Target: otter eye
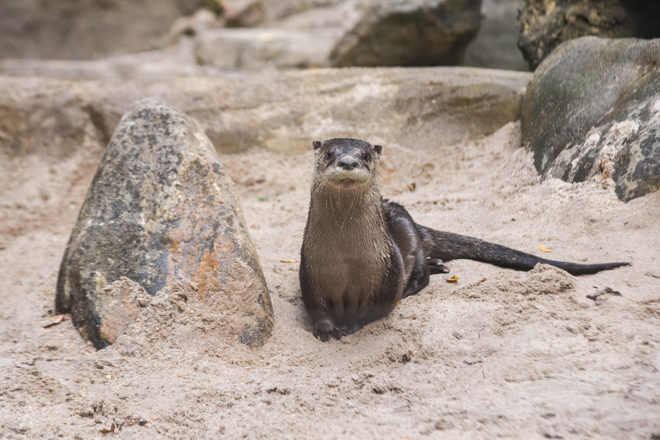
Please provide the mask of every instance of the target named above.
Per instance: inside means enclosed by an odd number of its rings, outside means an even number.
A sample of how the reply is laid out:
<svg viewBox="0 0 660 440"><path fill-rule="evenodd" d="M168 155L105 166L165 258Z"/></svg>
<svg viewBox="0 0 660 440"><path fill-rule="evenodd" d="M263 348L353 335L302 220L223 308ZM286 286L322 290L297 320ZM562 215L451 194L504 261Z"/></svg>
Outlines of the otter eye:
<svg viewBox="0 0 660 440"><path fill-rule="evenodd" d="M333 156L333 152L331 151L327 151L325 154L325 156L326 160L330 160Z"/></svg>
<svg viewBox="0 0 660 440"><path fill-rule="evenodd" d="M366 161L370 160L371 156L369 153L369 152L364 151L366 152L362 152L361 155L362 160Z"/></svg>

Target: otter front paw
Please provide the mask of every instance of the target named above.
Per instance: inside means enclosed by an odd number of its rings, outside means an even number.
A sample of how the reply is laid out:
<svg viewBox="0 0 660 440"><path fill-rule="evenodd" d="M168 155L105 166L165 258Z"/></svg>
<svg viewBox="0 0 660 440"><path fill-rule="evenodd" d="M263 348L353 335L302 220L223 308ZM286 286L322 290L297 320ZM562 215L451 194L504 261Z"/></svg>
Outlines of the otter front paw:
<svg viewBox="0 0 660 440"><path fill-rule="evenodd" d="M341 330L335 326L335 325L332 321L328 319L324 319L315 323L313 333L315 337L324 342L328 341L329 337L333 337L338 340L341 338L342 334Z"/></svg>

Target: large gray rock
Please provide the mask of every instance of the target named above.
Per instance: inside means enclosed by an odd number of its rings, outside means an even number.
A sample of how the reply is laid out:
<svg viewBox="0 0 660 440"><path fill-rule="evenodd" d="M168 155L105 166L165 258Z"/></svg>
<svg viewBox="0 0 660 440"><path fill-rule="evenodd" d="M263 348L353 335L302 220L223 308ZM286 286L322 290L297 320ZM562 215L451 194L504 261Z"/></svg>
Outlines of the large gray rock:
<svg viewBox="0 0 660 440"><path fill-rule="evenodd" d="M608 39L584 37L564 43L540 65L527 89L523 105L521 124L524 145L534 152L535 166L545 176L557 177L570 182L582 181L599 174L604 178L612 177L616 183L616 192L619 198L626 201L658 189L660 185L660 85L660 40Z"/></svg>
<svg viewBox="0 0 660 440"><path fill-rule="evenodd" d="M131 319L135 319L137 306L129 296L118 295L109 286L123 277L139 284L151 295L158 295L164 288L183 281L196 286L196 293L217 319L228 342L240 341L250 345L262 345L270 335L273 319L269 295L255 249L246 229L239 201L213 147L197 124L178 110L153 100L140 100L121 120L103 156L67 245L57 282L56 309L58 313L71 313L73 322L83 336L100 348L114 342Z"/></svg>
<svg viewBox="0 0 660 440"><path fill-rule="evenodd" d="M492 133L505 124L520 118L520 103L531 74L487 69L453 68L432 68L332 69L256 74L224 74L211 77L182 77L166 79L105 79L98 81L45 80L41 78L0 77L0 110L4 109L0 121L0 153L4 151L11 155L38 152L60 151L61 157L81 146L66 139L90 133L106 140L130 102L144 95L155 96L180 108L199 122L217 149L224 153L241 152L255 147L293 154L309 151L310 142L318 138L354 136L421 149L453 144L466 137L475 138ZM62 127L68 127L67 137L57 135ZM63 121L55 125L49 115L55 115ZM61 64L56 73L66 76ZM48 66L39 69L48 74Z"/></svg>
<svg viewBox="0 0 660 440"><path fill-rule="evenodd" d="M518 25L520 32L518 43L520 50L532 69L536 68L544 58L563 42L582 36L595 36L613 38L631 37L646 38L656 38L660 36L660 3L656 0L543 0L526 0L518 19Z"/></svg>
<svg viewBox="0 0 660 440"><path fill-rule="evenodd" d="M342 38L334 48L329 61L334 66L400 66L423 65L451 65L459 62L467 44L478 32L480 20L481 0L423 0L407 1L398 0L385 2L374 2L365 9L360 19Z"/></svg>
<svg viewBox="0 0 660 440"><path fill-rule="evenodd" d="M108 0L100 1L62 0L52 1L30 0L3 0L0 16L0 58L88 59L152 49L167 45L167 32L174 21L183 15L189 15L202 6L213 6L213 0Z"/></svg>

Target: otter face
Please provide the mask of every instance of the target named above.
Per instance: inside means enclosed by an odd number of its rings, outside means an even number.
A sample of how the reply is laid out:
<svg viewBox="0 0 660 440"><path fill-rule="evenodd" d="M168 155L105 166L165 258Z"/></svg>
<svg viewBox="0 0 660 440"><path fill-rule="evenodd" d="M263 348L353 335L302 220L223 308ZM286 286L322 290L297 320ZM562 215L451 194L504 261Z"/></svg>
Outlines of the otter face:
<svg viewBox="0 0 660 440"><path fill-rule="evenodd" d="M335 138L322 142L314 141L316 177L322 176L329 183L336 187L343 189L349 189L362 186L368 182L376 175L378 162L382 149L380 145L372 145L362 140L349 138Z"/></svg>

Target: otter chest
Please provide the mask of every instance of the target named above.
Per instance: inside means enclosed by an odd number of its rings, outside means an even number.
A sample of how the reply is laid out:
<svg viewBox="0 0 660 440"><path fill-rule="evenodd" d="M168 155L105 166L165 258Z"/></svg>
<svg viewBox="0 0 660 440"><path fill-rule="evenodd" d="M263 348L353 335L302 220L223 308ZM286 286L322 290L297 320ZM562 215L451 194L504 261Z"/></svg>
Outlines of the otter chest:
<svg viewBox="0 0 660 440"><path fill-rule="evenodd" d="M316 236L310 241L314 244L306 249L306 256L311 274L318 292L323 298L328 308L339 314L358 314L361 308L369 305L370 301L380 290L389 262L389 254L388 237L383 233L375 234L373 229L369 230L354 227L342 230L333 230L333 228L323 228L328 233Z"/></svg>

